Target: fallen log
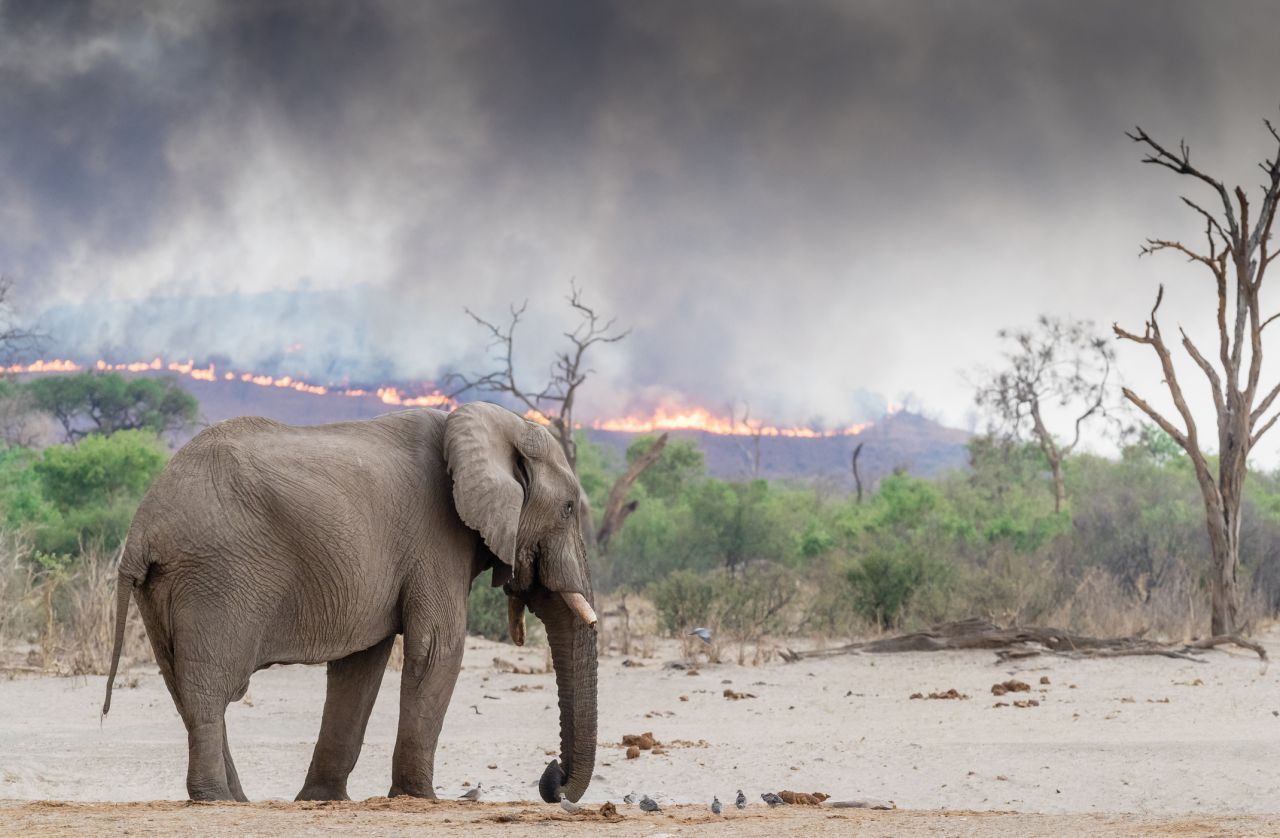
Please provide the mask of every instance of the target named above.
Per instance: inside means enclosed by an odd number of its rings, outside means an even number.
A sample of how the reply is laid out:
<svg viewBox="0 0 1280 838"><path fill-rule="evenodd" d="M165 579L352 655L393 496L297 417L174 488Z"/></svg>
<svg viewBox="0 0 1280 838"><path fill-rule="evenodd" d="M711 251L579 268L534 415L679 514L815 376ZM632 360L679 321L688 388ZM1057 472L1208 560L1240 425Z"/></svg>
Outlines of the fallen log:
<svg viewBox="0 0 1280 838"><path fill-rule="evenodd" d="M1179 644L1163 644L1138 636L1115 638L1095 638L1049 627L1017 626L1002 627L980 617L936 625L923 631L820 650L783 650L778 654L787 662L846 654L991 649L1003 660L1046 654L1077 659L1151 655L1202 662L1202 658L1195 657L1191 652L1208 650L1222 645L1235 645L1255 652L1264 663L1268 660L1267 652L1261 645L1234 635L1223 635Z"/></svg>

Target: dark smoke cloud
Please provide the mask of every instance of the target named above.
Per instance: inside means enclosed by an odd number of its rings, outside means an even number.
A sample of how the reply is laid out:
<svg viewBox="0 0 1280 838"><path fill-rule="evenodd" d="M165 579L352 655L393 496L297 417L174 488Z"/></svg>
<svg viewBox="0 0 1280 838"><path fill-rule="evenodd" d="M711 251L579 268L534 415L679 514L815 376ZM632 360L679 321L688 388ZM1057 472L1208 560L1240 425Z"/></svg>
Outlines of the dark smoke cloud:
<svg viewBox="0 0 1280 838"><path fill-rule="evenodd" d="M0 3L0 269L19 278L26 307L63 306L45 315L75 344L104 350L222 355L241 365L284 362L282 348L303 341L307 365L338 377L381 373L426 377L484 362L484 337L461 313L463 305L497 318L511 301L531 298L526 373L541 372L567 316L562 298L575 278L594 302L636 330L625 342L600 353L586 411L644 408L664 399L718 406L738 398L778 421L852 422L909 390L949 420L963 421L969 390L956 371L993 359L995 330L1047 311L1136 323L1148 308L1157 278L1170 281L1169 316L1196 323L1196 284L1176 264L1136 262L1142 237L1196 232L1174 197L1187 186L1142 166L1121 132L1137 122L1173 142L1185 134L1203 164L1252 185L1252 163L1269 152L1259 119L1276 111L1275 13L1267 4L1170 2L740 3L16 3ZM1127 376L1152 378L1145 355L1121 356Z"/></svg>

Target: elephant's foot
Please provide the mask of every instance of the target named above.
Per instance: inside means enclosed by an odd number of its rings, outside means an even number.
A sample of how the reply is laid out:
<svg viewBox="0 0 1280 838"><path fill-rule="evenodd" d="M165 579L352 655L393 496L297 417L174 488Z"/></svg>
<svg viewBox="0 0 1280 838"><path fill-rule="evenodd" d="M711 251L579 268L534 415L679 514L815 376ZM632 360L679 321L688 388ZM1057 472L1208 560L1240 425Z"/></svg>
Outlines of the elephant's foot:
<svg viewBox="0 0 1280 838"><path fill-rule="evenodd" d="M435 800L437 796L432 788L429 787L424 790L415 788L405 788L398 784L393 784L387 796L390 797L407 796Z"/></svg>
<svg viewBox="0 0 1280 838"><path fill-rule="evenodd" d="M345 782L330 782L308 781L295 798L296 801L346 801L350 799L347 793Z"/></svg>
<svg viewBox="0 0 1280 838"><path fill-rule="evenodd" d="M226 801L237 802L237 799L226 785L208 784L198 784L188 783L188 794L190 800L198 802L207 802Z"/></svg>

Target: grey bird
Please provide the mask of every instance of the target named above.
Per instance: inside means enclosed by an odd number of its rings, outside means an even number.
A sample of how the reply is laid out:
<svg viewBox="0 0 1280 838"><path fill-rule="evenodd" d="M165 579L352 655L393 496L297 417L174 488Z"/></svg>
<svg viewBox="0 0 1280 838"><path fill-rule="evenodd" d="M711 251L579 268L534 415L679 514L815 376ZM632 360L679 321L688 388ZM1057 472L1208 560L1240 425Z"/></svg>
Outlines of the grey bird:
<svg viewBox="0 0 1280 838"><path fill-rule="evenodd" d="M633 791L624 796L623 800L625 804L631 805L635 804L636 800L636 796L634 791Z"/></svg>
<svg viewBox="0 0 1280 838"><path fill-rule="evenodd" d="M706 644L710 645L711 643L712 633L710 629L703 627L698 627L690 631L687 636L692 636L697 637Z"/></svg>
<svg viewBox="0 0 1280 838"><path fill-rule="evenodd" d="M572 814L579 813L583 811L582 807L574 803L566 798L562 798L560 802L560 807L566 812Z"/></svg>
<svg viewBox="0 0 1280 838"><path fill-rule="evenodd" d="M737 796L735 802L736 809L742 810L746 808L747 804L747 799L741 788L737 792Z"/></svg>
<svg viewBox="0 0 1280 838"><path fill-rule="evenodd" d="M785 801L775 793L769 792L761 794L761 799L768 804L771 809L779 805L783 805Z"/></svg>
<svg viewBox="0 0 1280 838"><path fill-rule="evenodd" d="M482 783L478 782L476 786L463 794L458 798L463 800L476 801L480 800L482 793Z"/></svg>
<svg viewBox="0 0 1280 838"><path fill-rule="evenodd" d="M710 807L713 814L720 815L722 811L722 807L721 803L717 797L713 796L713 800Z"/></svg>
<svg viewBox="0 0 1280 838"><path fill-rule="evenodd" d="M661 810L658 804L647 795L644 795L641 799L639 804L640 810L647 812L657 812Z"/></svg>

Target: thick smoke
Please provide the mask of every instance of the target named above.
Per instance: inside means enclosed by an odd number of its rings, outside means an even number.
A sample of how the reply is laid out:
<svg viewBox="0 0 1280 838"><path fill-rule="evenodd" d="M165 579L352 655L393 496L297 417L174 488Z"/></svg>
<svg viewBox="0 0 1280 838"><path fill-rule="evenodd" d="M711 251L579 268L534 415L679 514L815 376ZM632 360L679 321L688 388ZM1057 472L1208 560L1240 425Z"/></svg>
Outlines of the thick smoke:
<svg viewBox="0 0 1280 838"><path fill-rule="evenodd" d="M956 371L992 357L996 328L1028 322L1040 311L1140 322L1158 280L1174 277L1167 316L1197 323L1200 287L1176 263L1138 264L1135 251L1144 236L1196 233L1174 196L1188 187L1141 166L1121 132L1135 121L1173 142L1185 134L1201 163L1248 185L1267 146L1259 119L1275 112L1274 12L1264 4L1167 2L1032 4L1018 2L738 4L563 2L517 3L0 3L0 270L18 279L22 304L79 351L224 357L242 367L297 364L323 378L427 378L484 364L484 335L461 313L464 305L499 319L510 302L531 299L525 373L538 375L570 320L562 298L575 278L597 305L635 331L599 356L584 412L614 413L667 400L715 407L743 399L773 421L839 423L866 418L878 399L908 391L959 423L970 397ZM1121 362L1138 378L1151 372L1140 353Z"/></svg>

